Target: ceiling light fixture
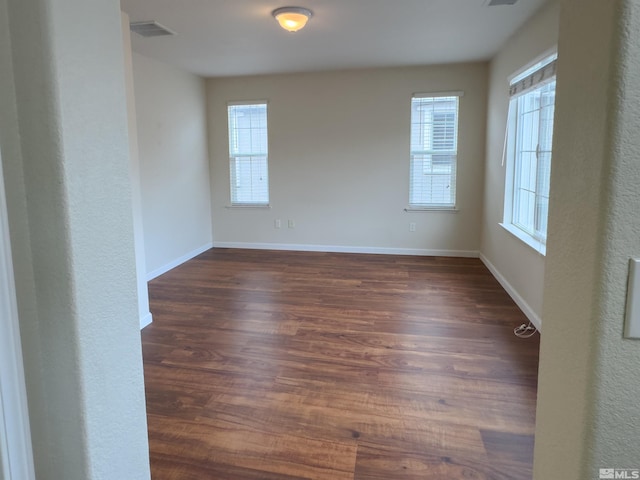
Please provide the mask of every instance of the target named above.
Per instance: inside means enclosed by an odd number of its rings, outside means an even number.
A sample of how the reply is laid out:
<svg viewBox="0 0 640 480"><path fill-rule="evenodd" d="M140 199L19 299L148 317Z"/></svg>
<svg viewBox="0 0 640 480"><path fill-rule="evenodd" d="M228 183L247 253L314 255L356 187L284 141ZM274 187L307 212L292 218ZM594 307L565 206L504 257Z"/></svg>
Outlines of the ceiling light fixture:
<svg viewBox="0 0 640 480"><path fill-rule="evenodd" d="M293 33L303 28L307 23L309 19L313 16L313 12L311 10L301 7L281 7L272 12L273 17L277 20L281 27L289 32Z"/></svg>

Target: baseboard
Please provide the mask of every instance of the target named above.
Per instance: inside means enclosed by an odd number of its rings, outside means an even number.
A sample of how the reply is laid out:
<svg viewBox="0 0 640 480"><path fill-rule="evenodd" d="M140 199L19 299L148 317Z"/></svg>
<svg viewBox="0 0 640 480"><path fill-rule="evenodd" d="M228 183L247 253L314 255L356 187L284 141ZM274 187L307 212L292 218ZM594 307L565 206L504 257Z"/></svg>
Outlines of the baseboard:
<svg viewBox="0 0 640 480"><path fill-rule="evenodd" d="M152 315L149 311L148 313L141 317L140 320L140 328L141 330L152 323Z"/></svg>
<svg viewBox="0 0 640 480"><path fill-rule="evenodd" d="M481 253L480 253L479 257L492 274L505 290L522 311L530 322L536 327L539 332L542 332L541 328L542 324L541 318L530 306L507 280L487 258Z"/></svg>
<svg viewBox="0 0 640 480"><path fill-rule="evenodd" d="M147 273L147 281L150 281L187 261L214 247L212 243L208 243L180 257L159 268Z"/></svg>
<svg viewBox="0 0 640 480"><path fill-rule="evenodd" d="M292 244L260 243L230 242L214 242L214 248L230 248L247 249L270 250L306 251L319 252L344 253L378 254L395 255L430 256L440 256L474 258L478 258L479 251L451 250L417 249L374 247L340 246L328 245Z"/></svg>

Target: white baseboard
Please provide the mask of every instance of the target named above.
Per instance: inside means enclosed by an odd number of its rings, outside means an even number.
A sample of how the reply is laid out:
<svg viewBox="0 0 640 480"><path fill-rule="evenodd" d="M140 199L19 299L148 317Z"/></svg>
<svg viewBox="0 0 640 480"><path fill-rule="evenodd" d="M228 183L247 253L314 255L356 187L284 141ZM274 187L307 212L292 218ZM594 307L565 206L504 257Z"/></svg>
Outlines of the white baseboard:
<svg viewBox="0 0 640 480"><path fill-rule="evenodd" d="M541 328L542 324L541 318L522 297L516 290L489 260L481 253L480 253L479 257L492 274L505 290L522 311L528 319L537 329L540 333L542 332Z"/></svg>
<svg viewBox="0 0 640 480"><path fill-rule="evenodd" d="M376 247L342 246L324 245L294 244L258 243L232 242L214 242L214 248L229 248L248 249L271 250L305 251L320 252L343 253L377 254L398 255L427 256L443 256L473 258L478 258L479 251L451 250L415 249Z"/></svg>
<svg viewBox="0 0 640 480"><path fill-rule="evenodd" d="M141 330L152 323L153 319L152 320L152 315L149 311L148 313L141 317L140 320L140 328Z"/></svg>
<svg viewBox="0 0 640 480"><path fill-rule="evenodd" d="M152 271L147 273L147 281L153 280L155 278L161 275L204 252L212 248L214 244L208 243L174 260L168 263L163 266Z"/></svg>

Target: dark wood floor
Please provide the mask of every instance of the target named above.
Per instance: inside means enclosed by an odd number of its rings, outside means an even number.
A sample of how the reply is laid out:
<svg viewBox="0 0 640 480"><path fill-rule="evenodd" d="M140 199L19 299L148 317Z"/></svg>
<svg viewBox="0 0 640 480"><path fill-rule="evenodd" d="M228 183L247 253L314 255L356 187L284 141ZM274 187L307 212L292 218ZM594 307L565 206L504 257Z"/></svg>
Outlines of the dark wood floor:
<svg viewBox="0 0 640 480"><path fill-rule="evenodd" d="M478 259L465 259L216 249L206 253L149 283L154 323L142 331L152 472L153 480L259 480L531 479L539 339L522 340L513 336L513 328L526 319Z"/></svg>

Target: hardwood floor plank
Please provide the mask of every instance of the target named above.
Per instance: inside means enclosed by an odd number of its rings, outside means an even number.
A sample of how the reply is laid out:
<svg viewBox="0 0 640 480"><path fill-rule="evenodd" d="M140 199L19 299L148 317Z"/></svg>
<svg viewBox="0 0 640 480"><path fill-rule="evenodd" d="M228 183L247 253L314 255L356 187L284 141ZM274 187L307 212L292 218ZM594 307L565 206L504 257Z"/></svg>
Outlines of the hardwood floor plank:
<svg viewBox="0 0 640 480"><path fill-rule="evenodd" d="M525 340L514 337L513 328L527 320L480 261L475 259L213 249L150 282L150 303L155 322L142 332L152 475L153 480L297 480L455 479L531 480L538 357L538 337Z"/></svg>
<svg viewBox="0 0 640 480"><path fill-rule="evenodd" d="M389 442L375 444L363 442L358 447L358 453L354 480L387 480L391 479L428 480L468 479L479 480L516 480L530 476L530 472L516 472L506 471L504 466L497 467L490 462L486 456L479 452L469 454L453 451L449 456L431 452L426 449L419 451L410 449L408 445L399 445Z"/></svg>
<svg viewBox="0 0 640 480"><path fill-rule="evenodd" d="M150 416L151 421L149 428L150 437L154 438L154 452L180 459L188 458L191 462L198 465L223 464L271 473L323 480L345 480L353 478L357 446L355 441L343 442L312 439L294 435L260 431L220 417L214 425L208 423L183 421L173 418Z"/></svg>
<svg viewBox="0 0 640 480"><path fill-rule="evenodd" d="M274 473L232 465L211 462L199 463L191 463L188 459L182 460L170 455L166 455L155 453L151 453L151 471L153 480L202 480L207 479L242 480L312 480L308 477L303 477L287 475L280 473Z"/></svg>
<svg viewBox="0 0 640 480"><path fill-rule="evenodd" d="M506 459L523 464L533 464L533 459L534 435L520 435L501 431L487 430L480 431L485 448L489 457L497 461Z"/></svg>

